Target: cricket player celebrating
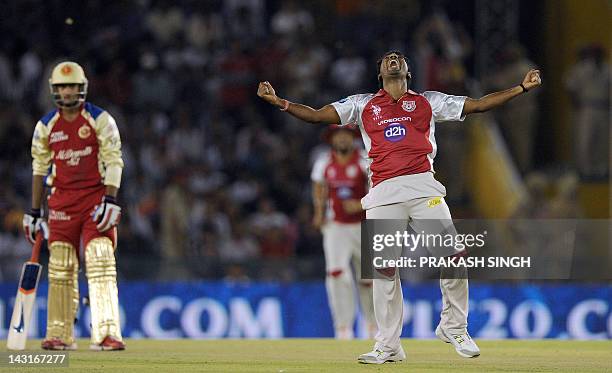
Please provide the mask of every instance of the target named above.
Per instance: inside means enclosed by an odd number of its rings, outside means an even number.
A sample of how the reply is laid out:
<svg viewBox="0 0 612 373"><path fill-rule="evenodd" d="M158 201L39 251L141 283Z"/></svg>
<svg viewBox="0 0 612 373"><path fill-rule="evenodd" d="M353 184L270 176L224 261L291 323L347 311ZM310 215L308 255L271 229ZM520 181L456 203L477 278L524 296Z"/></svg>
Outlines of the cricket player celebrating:
<svg viewBox="0 0 612 373"><path fill-rule="evenodd" d="M444 201L445 187L433 177L433 162L437 149L434 134L436 122L464 120L466 115L488 111L540 85L541 81L539 70L530 70L520 84L508 89L490 94L478 99L429 91L419 94L409 89L411 74L407 61L399 51L389 51L378 62L378 78L381 89L376 93L354 95L317 109L280 99L269 82L259 82L258 93L259 97L302 120L313 123L340 123L344 125L355 123L359 126L369 159L371 189L361 202L368 219L401 219L410 221L411 228L417 232L422 230L413 223L429 219L439 220L444 230L454 230L448 206ZM389 361L400 361L406 358L400 342L403 318L403 298L399 276L394 267L381 270L389 278L373 279L373 298L378 331L373 351L359 356L358 362L381 364ZM442 303L441 319L435 334L445 342L452 343L458 354L464 357L475 357L481 353L467 331L468 297L468 281L464 278L452 279L441 279Z"/></svg>
<svg viewBox="0 0 612 373"><path fill-rule="evenodd" d="M114 250L116 246L116 228L121 216L121 209L116 203L116 197L120 184L123 165L119 132L114 119L109 113L85 101L88 83L82 67L73 62L62 62L53 69L49 83L52 96L57 108L43 117L36 125L33 136L31 151L33 159L32 200L31 211L23 217L24 231L28 240L33 241L42 221L41 202L44 192L44 184L52 189L48 197L49 217L49 266L48 313L46 337L42 344L42 349L57 350L77 349L73 334L73 326L79 301L78 283L79 249L83 243L91 311L91 350L121 350L126 349L121 337Z"/></svg>
<svg viewBox="0 0 612 373"><path fill-rule="evenodd" d="M326 130L325 139L332 144L332 151L323 153L316 161L312 171L314 215L313 224L316 228L320 228L323 236L323 245L326 263L326 289L334 323L335 337L342 340L353 339L353 326L356 314L356 308L354 296L355 279L357 280L361 309L365 319L368 337L373 337L376 330L373 312L372 282L368 280L360 280L361 260L361 221L365 216L359 200L366 194L367 174L367 164L362 154L354 145L354 140L357 133L353 128L333 125ZM351 262L356 275L351 271Z"/></svg>

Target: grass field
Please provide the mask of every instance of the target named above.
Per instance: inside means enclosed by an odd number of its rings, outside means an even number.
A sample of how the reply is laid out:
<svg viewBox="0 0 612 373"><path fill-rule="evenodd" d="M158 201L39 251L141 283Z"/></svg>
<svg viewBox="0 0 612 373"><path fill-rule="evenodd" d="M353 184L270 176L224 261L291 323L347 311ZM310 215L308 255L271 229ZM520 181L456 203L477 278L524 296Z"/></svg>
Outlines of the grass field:
<svg viewBox="0 0 612 373"><path fill-rule="evenodd" d="M91 372L109 371L134 373L145 372L280 372L284 373L299 372L388 372L392 371L433 372L595 372L612 371L612 341L520 341L516 340L500 341L478 341L483 355L474 359L460 358L449 345L436 340L403 340L403 346L407 354L407 360L400 363L390 363L380 366L358 364L355 359L360 353L367 352L372 346L371 341L337 341L330 339L287 339L278 340L127 340L127 350L119 352L92 352L87 349L89 340L79 340L79 350L69 353L69 368L45 368L44 371ZM13 371L18 372L41 371L24 367L11 370L0 367L0 371ZM28 348L39 351L40 341L29 341Z"/></svg>

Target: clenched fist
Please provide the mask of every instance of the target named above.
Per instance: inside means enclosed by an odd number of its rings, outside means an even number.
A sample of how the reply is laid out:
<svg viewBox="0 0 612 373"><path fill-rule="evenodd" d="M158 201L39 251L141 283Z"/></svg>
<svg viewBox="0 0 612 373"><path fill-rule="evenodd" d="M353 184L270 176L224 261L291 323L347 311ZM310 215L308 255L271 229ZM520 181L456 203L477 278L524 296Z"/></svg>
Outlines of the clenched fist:
<svg viewBox="0 0 612 373"><path fill-rule="evenodd" d="M536 69L531 69L526 75L522 83L525 88L525 89L530 90L542 84L541 78L540 75L540 71Z"/></svg>
<svg viewBox="0 0 612 373"><path fill-rule="evenodd" d="M271 84L267 81L263 82L260 82L258 88L257 95L261 98L265 100L267 102L274 105L279 106L280 99L276 96L275 91Z"/></svg>

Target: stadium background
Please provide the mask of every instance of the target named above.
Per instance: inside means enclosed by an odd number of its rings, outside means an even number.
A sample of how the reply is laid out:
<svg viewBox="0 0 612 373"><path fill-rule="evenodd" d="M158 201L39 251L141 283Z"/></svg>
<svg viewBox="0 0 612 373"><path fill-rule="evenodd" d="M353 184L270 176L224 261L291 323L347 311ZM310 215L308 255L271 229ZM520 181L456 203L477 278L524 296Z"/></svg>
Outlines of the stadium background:
<svg viewBox="0 0 612 373"><path fill-rule="evenodd" d="M457 125L438 125L437 177L447 186L450 207L455 218L610 218L609 26L610 4L605 1L395 1L375 2L342 0L298 2L247 0L209 1L145 1L119 2L13 1L3 6L0 25L0 321L0 336L5 336L20 266L31 250L20 234L22 211L29 205L30 175L29 143L35 122L52 107L46 80L53 65L65 57L83 64L90 82L88 100L111 111L121 130L126 165L119 200L125 212L119 233L118 270L127 337L324 337L333 335L323 284L324 268L320 234L310 226L311 212L309 174L314 157L322 150L321 127L298 122L261 102L255 95L257 81L269 80L283 97L317 107L353 93L376 90L375 61L386 49L399 48L410 57L414 73L412 88L418 91L429 89L472 96L517 84L530 65L542 68L545 85L507 107ZM609 282L596 275L588 282L493 283L473 284L471 321L474 337L610 338L612 334L612 290ZM406 284L406 336L432 338L439 308L436 284ZM593 251L601 260L611 260L609 232L602 232ZM32 335L41 336L45 320L46 286L40 289L38 320ZM78 332L87 335L86 312L82 312ZM591 138L581 149L578 138Z"/></svg>

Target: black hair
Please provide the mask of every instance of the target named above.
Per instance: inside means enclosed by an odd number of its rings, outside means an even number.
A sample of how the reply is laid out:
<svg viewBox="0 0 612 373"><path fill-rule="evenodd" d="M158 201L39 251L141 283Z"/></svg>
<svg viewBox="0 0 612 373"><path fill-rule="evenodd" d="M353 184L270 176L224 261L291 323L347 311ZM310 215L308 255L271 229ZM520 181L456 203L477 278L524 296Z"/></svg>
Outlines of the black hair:
<svg viewBox="0 0 612 373"><path fill-rule="evenodd" d="M404 58L405 61L408 67L408 71L412 70L411 69L411 65L410 61L401 51L397 50L391 50L387 52L384 55L378 59L376 63L377 67L376 73L378 78L378 82L379 88L383 88L383 83L382 76L380 76L380 69L382 62L384 58L391 54L397 54L400 58ZM409 76L405 79L407 80L407 84L409 87L410 80Z"/></svg>

